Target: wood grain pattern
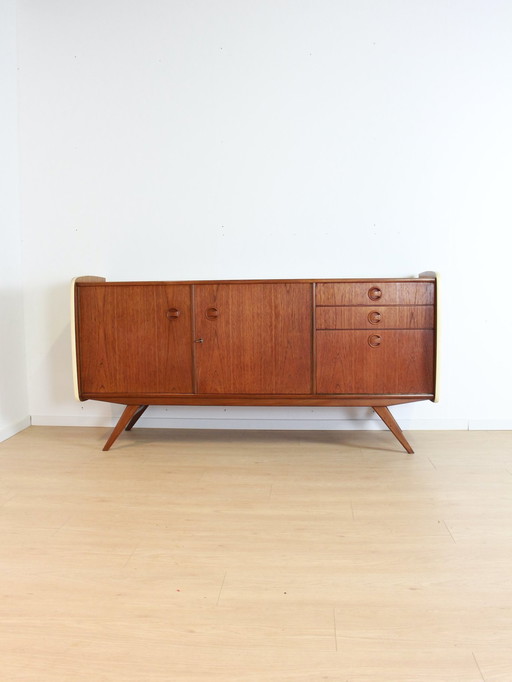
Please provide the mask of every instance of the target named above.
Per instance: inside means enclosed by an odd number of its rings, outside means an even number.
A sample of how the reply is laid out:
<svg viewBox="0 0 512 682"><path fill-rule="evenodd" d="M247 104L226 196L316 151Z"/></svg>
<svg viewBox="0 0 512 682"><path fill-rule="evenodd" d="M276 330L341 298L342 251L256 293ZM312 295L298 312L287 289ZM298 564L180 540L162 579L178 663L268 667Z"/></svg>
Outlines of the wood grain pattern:
<svg viewBox="0 0 512 682"><path fill-rule="evenodd" d="M1 563L2 571L0 670L2 682L435 682L511 682L512 592L510 588L512 431L417 431L406 434L414 441L416 455L405 458L390 433L379 431L218 431L137 429L125 435L121 446L106 453L98 452L105 428L31 427L0 444Z"/></svg>
<svg viewBox="0 0 512 682"><path fill-rule="evenodd" d="M105 278L98 276L82 276L72 278L70 290L70 318L72 364L73 370L73 389L75 398L80 401L79 382L80 384L79 373L80 372L77 359L77 336L78 316L76 307L77 305L77 290L76 286L78 283L91 282L106 282Z"/></svg>
<svg viewBox="0 0 512 682"><path fill-rule="evenodd" d="M329 306L316 308L316 329L376 329L380 328L429 329L434 328L434 306Z"/></svg>
<svg viewBox="0 0 512 682"><path fill-rule="evenodd" d="M197 388L199 394L270 394L277 393L298 394L311 392L312 300L311 285L295 282L287 284L266 283L198 285L194 286L195 308L195 330L196 340L203 339L202 343L197 343L195 352ZM207 319L210 308L218 311L214 319Z"/></svg>
<svg viewBox="0 0 512 682"><path fill-rule="evenodd" d="M77 286L79 328L78 332L80 393L173 392L186 393L192 391L192 371L190 289L189 285L156 285L152 287L140 287L133 284L115 288L106 284L95 286ZM172 307L180 310L180 316L169 320L166 313Z"/></svg>
<svg viewBox="0 0 512 682"><path fill-rule="evenodd" d="M374 332L364 330L317 331L317 393L356 393L375 394L398 393L433 393L433 369L434 337L432 330L384 330L377 332L381 339L379 347L372 348L369 343L369 338Z"/></svg>
<svg viewBox="0 0 512 682"><path fill-rule="evenodd" d="M388 282L384 281L339 283L331 282L318 283L316 287L316 305L338 306L343 305L375 305L376 301L372 300L369 295L372 289L379 289L382 293L376 304L380 306L389 305L434 305L434 283L417 280L415 281L402 281Z"/></svg>

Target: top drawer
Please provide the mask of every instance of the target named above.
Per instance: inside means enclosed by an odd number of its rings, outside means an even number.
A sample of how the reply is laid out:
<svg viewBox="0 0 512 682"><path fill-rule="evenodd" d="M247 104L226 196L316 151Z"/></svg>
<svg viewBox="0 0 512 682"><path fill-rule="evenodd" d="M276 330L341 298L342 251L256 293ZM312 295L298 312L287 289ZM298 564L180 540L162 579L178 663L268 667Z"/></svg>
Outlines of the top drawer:
<svg viewBox="0 0 512 682"><path fill-rule="evenodd" d="M380 282L355 282L322 282L316 284L316 305L370 305L375 302L381 305L434 305L434 282L414 281Z"/></svg>

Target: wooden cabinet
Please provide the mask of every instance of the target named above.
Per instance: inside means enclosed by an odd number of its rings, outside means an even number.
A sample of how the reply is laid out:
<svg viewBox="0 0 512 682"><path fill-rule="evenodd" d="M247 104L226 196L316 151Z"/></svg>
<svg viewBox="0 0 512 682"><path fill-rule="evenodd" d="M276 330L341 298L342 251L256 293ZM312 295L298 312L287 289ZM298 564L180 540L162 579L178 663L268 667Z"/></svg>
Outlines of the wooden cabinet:
<svg viewBox="0 0 512 682"><path fill-rule="evenodd" d="M86 277L73 280L73 294L77 397L82 400L92 399L125 404L126 408L104 448L108 449L124 429L131 429L148 405L328 405L373 407L408 451L413 452L388 409L390 405L421 400L435 400L437 342L436 337L437 281L432 272L416 278L389 280L294 280L182 282L106 282L103 278Z"/></svg>

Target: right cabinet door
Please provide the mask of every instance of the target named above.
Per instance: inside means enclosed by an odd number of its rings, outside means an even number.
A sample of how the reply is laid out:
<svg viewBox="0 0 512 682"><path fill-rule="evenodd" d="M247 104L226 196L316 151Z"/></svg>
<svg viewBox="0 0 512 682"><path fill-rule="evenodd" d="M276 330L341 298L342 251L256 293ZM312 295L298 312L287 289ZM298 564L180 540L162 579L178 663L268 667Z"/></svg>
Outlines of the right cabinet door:
<svg viewBox="0 0 512 682"><path fill-rule="evenodd" d="M384 329L374 330L349 329L351 330L316 330L316 391L321 394L432 394L434 389L433 359L434 355L434 331L425 329L395 330Z"/></svg>
<svg viewBox="0 0 512 682"><path fill-rule="evenodd" d="M303 282L275 283L266 282L220 283L194 285L195 313L195 363L198 394L312 394L312 286Z"/></svg>

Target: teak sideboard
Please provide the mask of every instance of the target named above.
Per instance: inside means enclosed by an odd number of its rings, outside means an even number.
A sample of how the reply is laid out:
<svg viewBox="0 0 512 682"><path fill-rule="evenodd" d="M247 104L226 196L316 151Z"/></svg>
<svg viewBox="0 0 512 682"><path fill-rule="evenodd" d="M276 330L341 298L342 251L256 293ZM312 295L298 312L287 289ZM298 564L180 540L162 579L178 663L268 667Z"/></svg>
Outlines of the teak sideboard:
<svg viewBox="0 0 512 682"><path fill-rule="evenodd" d="M193 281L179 282L108 282L102 277L79 277L73 280L72 295L76 393L79 400L95 400L124 404L125 408L103 449L108 450L123 430L130 430L149 405L325 406L371 406L409 453L414 452L388 408L394 404L437 399L437 275L427 271L417 277L390 279Z"/></svg>

